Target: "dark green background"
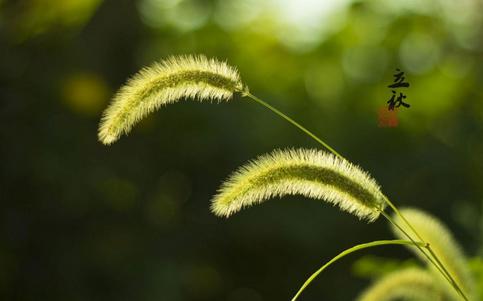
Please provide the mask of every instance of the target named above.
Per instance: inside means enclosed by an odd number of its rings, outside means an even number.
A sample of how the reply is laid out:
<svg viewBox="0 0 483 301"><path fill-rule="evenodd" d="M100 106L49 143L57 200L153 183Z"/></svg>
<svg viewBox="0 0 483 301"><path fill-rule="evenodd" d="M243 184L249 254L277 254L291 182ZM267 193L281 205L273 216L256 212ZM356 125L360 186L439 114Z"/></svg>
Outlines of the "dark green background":
<svg viewBox="0 0 483 301"><path fill-rule="evenodd" d="M354 244L393 237L383 219L369 225L322 202L295 197L273 200L222 220L209 212L209 201L223 179L241 164L275 148L320 146L262 107L236 96L232 102L214 105L185 101L166 107L146 119L127 136L108 148L97 141L98 120L113 93L139 68L172 54L202 53L222 59L239 68L243 80L252 92L303 123L345 156L373 174L385 192L398 206L415 206L429 211L447 223L470 258L483 255L483 97L482 93L483 21L481 1L427 1L423 4L401 1L375 1L353 2L342 5L338 11L315 18L299 17L299 10L307 14L321 4L316 1L301 1L292 8L293 1L268 1L52 0L0 1L0 299L5 300L289 300L308 275L333 256ZM345 259L322 274L299 300L352 300L370 281L354 274L352 266L361 254ZM411 86L405 91L410 108L400 108L398 128L379 128L377 112L391 96L389 88L395 68L402 68ZM371 250L374 255L401 259L411 257L409 252L396 246Z"/></svg>

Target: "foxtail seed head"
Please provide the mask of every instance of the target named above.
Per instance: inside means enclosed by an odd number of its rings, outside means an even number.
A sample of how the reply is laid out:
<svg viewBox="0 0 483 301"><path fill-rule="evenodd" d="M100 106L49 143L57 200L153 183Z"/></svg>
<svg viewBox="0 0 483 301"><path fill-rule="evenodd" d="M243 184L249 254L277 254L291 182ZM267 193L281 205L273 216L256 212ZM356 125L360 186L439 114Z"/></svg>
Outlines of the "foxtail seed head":
<svg viewBox="0 0 483 301"><path fill-rule="evenodd" d="M237 70L226 63L200 56L182 56L172 57L143 69L135 75L118 91L110 105L104 112L100 125L98 135L100 141L107 145L112 143L119 139L120 135L128 133L134 125L147 115L161 106L178 101L184 98L189 98L201 101L206 100L213 100L217 101L228 100L233 96L234 92L241 92L244 88Z"/></svg>
<svg viewBox="0 0 483 301"><path fill-rule="evenodd" d="M417 209L407 208L399 211L414 228L425 242L429 243L429 245L466 295L472 300L477 300L475 293L474 282L468 268L465 257L459 245L444 224L434 217L423 211ZM436 277L440 280L438 283L443 286L448 293L452 295L454 300L463 300L437 271L433 269ZM403 234L398 229L393 226L392 230L399 238L405 238ZM418 250L413 247L409 247L423 260L427 261L426 257L422 256ZM405 225L401 219L396 215L394 215L395 222L401 225ZM403 229L414 237L413 232L407 226L403 226Z"/></svg>
<svg viewBox="0 0 483 301"><path fill-rule="evenodd" d="M287 195L302 195L307 197L326 201L338 206L342 209L355 215L362 219L366 219L370 221L377 219L381 210L385 209L385 203L379 186L369 175L358 167L333 155L319 150L299 149L291 150L278 150L263 156L242 167L232 175L223 183L218 193L212 200L211 210L217 215L227 217L235 213L245 207L260 203L273 197L281 197Z"/></svg>
<svg viewBox="0 0 483 301"><path fill-rule="evenodd" d="M381 301L404 300L439 301L445 300L443 297L443 293L439 288L432 274L424 270L416 268L407 268L402 270L390 273L374 283L374 284L364 291L357 299L357 301Z"/></svg>

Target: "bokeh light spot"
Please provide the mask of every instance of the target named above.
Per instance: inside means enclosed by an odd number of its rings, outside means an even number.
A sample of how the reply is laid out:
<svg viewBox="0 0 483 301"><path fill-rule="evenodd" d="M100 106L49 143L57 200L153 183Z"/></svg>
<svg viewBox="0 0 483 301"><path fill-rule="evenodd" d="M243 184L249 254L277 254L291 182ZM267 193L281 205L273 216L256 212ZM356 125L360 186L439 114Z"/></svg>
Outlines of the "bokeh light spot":
<svg viewBox="0 0 483 301"><path fill-rule="evenodd" d="M68 76L64 81L62 87L62 97L66 105L73 111L83 115L94 116L98 115L107 102L110 94L110 89L102 78L96 74L90 73L78 73Z"/></svg>
<svg viewBox="0 0 483 301"><path fill-rule="evenodd" d="M424 73L431 70L438 61L440 56L440 50L435 40L431 35L419 32L411 33L402 41L400 48L400 57L403 64L403 69L409 72L419 74Z"/></svg>
<svg viewBox="0 0 483 301"><path fill-rule="evenodd" d="M342 67L336 62L328 60L326 61L313 63L306 72L305 77L305 85L307 92L311 98L315 100L324 107L332 107L337 104L344 86L344 77Z"/></svg>
<svg viewBox="0 0 483 301"><path fill-rule="evenodd" d="M182 32L192 31L201 27L207 22L211 14L211 8L208 4L201 1L189 0L142 0L138 6L143 22L149 26L156 28L161 28L166 26L170 26Z"/></svg>
<svg viewBox="0 0 483 301"><path fill-rule="evenodd" d="M353 79L362 82L376 82L381 79L386 69L388 58L387 52L384 48L373 46L359 46L346 49L344 52L342 61L344 70L347 75Z"/></svg>
<svg viewBox="0 0 483 301"><path fill-rule="evenodd" d="M261 1L255 0L224 0L218 2L215 10L214 15L215 21L219 24L224 28L229 29L235 29L247 25L251 22L255 20L262 10L263 4Z"/></svg>

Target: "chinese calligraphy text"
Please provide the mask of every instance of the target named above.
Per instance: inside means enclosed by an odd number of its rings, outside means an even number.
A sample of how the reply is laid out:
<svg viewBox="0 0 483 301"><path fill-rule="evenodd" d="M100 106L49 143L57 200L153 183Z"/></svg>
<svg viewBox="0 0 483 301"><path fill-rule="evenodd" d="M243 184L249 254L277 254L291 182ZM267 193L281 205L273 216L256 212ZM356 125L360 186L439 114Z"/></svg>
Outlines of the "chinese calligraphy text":
<svg viewBox="0 0 483 301"><path fill-rule="evenodd" d="M405 82L405 79L404 72L399 69L396 69L396 73L392 76L394 76L394 82L390 85L388 85L388 88L391 88L392 93L392 97L387 101L388 105L388 110L394 110L394 108L399 108L401 105L407 108L411 107L410 106L409 104L403 101L407 97L401 92L400 91L398 96L397 93L397 89L400 88L406 88L410 86L409 82Z"/></svg>

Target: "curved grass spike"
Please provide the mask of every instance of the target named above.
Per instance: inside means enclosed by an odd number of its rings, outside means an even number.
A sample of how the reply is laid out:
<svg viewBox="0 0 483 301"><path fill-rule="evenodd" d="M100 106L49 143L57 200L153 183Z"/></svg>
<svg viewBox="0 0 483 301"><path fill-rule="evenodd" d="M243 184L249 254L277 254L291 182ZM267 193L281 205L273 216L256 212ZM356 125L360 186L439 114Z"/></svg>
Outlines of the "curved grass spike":
<svg viewBox="0 0 483 301"><path fill-rule="evenodd" d="M281 197L287 195L301 195L311 198L323 200L338 206L342 209L355 215L362 219L374 221L385 207L385 203L378 185L368 174L356 166L331 154L318 150L298 149L278 150L260 157L239 169L223 183L217 195L213 198L211 208L216 215L227 217L248 206L260 203L273 197Z"/></svg>
<svg viewBox="0 0 483 301"><path fill-rule="evenodd" d="M439 260L441 265L447 270L462 290L469 300L477 300L475 293L474 282L468 268L465 257L458 244L449 231L441 222L432 216L420 210L408 208L400 210L401 212L409 222L418 232L424 241L428 243L432 250ZM461 300L461 298L445 280L440 274L435 271L434 267L431 266L440 281L438 282L448 293L452 295L454 300ZM393 227L393 232L399 237L404 237L399 229ZM422 256L411 247L415 253L417 255L427 262L427 258ZM402 224L399 217L395 216L395 223ZM412 233L411 229L403 226L404 231Z"/></svg>
<svg viewBox="0 0 483 301"><path fill-rule="evenodd" d="M108 145L119 139L120 135L128 133L135 124L148 114L163 105L175 102L185 98L200 100L214 100L218 101L229 100L235 92L240 91L244 88L237 70L226 63L200 56L185 56L171 57L161 62L145 68L132 77L117 93L109 107L104 111L98 134L99 140L103 143Z"/></svg>
<svg viewBox="0 0 483 301"><path fill-rule="evenodd" d="M447 300L444 297L444 291L442 291L436 282L432 274L424 270L417 268L407 268L388 274L380 279L362 293L356 300L359 301L383 301L406 300L435 301Z"/></svg>

